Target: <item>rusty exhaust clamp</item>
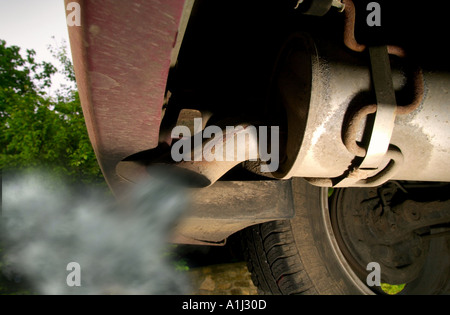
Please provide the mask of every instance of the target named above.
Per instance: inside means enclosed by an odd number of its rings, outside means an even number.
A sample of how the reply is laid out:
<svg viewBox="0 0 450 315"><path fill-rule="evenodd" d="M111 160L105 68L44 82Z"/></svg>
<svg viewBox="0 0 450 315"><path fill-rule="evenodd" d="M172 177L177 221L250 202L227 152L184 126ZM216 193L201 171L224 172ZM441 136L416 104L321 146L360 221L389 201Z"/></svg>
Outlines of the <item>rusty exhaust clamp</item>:
<svg viewBox="0 0 450 315"><path fill-rule="evenodd" d="M343 131L343 142L348 150L357 157L363 158L358 166L354 166L341 177L330 179L321 179L313 178L307 179L313 184L321 186L346 187L368 187L379 186L392 178L397 172L404 160L401 150L390 142L395 124L395 119L398 114L409 114L419 106L423 99L424 87L422 71L419 67L414 75L414 81L415 97L413 102L407 106L398 107L397 105L390 64L389 54L402 58L407 55L401 47L389 45L368 47L370 58L373 87L375 92L377 104L365 105L354 113ZM355 19L355 9L352 0L343 0L345 16L344 43L350 49L356 52L363 52L367 47L357 42L354 35ZM369 142L367 149L358 145L356 138L361 122L371 114L375 115ZM391 161L383 168L379 168L386 157ZM378 172L373 175L374 170Z"/></svg>
<svg viewBox="0 0 450 315"><path fill-rule="evenodd" d="M358 182L358 186L378 186L389 180L397 171L399 166L403 161L403 156L400 149L390 144L391 137L395 123L396 114L408 114L419 106L423 98L423 77L420 68L414 76L416 96L414 101L409 105L401 108L397 107L390 65L389 53L400 57L405 57L406 53L401 47L389 45L381 46L369 47L373 84L376 96L377 104L365 106L355 113L345 130L343 140L348 150L357 156L364 158L360 165L356 167L344 178L337 183L334 187L345 187L352 186ZM364 51L366 47L358 43L354 38L355 15L354 3L350 0L344 0L346 18L344 36L344 41L347 47L358 52ZM367 150L359 146L356 142L357 129L361 120L370 114L375 114L375 118L369 144ZM378 170L383 158L387 155L391 159L388 165L371 178L367 178L367 170Z"/></svg>
<svg viewBox="0 0 450 315"><path fill-rule="evenodd" d="M434 181L450 181L448 142L449 102L445 92L450 80L448 72L423 69L419 67L420 61L409 59L402 48L395 46L367 47L357 42L354 37L355 10L351 1L345 0L345 16L344 45L319 37L313 38L307 33L294 34L284 43L275 70L274 95L286 112L287 124L285 156L280 157L280 169L272 176L282 179L297 177L305 178L313 185L327 187L367 187L378 186L389 180ZM370 59L370 68L364 55L358 53L368 50Z"/></svg>

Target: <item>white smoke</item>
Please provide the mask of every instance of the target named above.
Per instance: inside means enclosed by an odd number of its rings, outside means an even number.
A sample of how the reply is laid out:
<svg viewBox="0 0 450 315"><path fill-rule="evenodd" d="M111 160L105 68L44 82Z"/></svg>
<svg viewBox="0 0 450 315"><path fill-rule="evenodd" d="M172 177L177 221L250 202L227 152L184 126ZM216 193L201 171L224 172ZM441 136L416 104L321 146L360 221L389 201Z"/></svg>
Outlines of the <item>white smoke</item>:
<svg viewBox="0 0 450 315"><path fill-rule="evenodd" d="M92 188L76 189L62 185L55 186L51 179L41 176L25 176L3 181L3 201L2 236L6 246L6 265L10 267L3 271L10 277L15 274L22 274L32 283L39 294L184 294L187 287L185 279L166 258L167 242L171 227L187 207L187 197L184 190L172 182L173 178L159 178L137 185L130 195L119 203L105 198L105 193L95 192ZM66 281L68 275L67 264L74 262L80 265L81 286L69 286Z"/></svg>

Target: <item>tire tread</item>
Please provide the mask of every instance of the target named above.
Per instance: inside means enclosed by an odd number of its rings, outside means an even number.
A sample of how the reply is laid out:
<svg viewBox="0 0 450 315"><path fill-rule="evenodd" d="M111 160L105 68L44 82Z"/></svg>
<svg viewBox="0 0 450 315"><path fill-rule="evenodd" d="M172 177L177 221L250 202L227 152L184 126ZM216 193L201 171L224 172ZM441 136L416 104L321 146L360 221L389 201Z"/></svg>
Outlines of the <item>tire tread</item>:
<svg viewBox="0 0 450 315"><path fill-rule="evenodd" d="M290 295L297 294L317 294L304 268L298 252L296 248L294 239L289 221L273 221L252 226L246 229L243 236L244 253L247 259L248 268L252 275L252 279L260 294Z"/></svg>

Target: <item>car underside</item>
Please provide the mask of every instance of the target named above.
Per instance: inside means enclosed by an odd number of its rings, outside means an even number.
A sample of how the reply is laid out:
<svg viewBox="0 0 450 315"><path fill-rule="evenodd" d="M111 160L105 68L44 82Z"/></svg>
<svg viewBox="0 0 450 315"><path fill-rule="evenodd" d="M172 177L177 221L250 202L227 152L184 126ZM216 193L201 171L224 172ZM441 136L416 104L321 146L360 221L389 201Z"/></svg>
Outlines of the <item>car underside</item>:
<svg viewBox="0 0 450 315"><path fill-rule="evenodd" d="M81 9L81 26L68 27L78 87L90 138L101 168L110 188L118 198L139 182L166 171L176 174L192 192L190 209L174 229L172 243L222 246L231 234L241 233L250 272L261 294L366 294L381 293L378 286L368 286L369 265L374 262L380 266L382 283L407 284L401 293L422 294L450 294L450 206L449 202L450 162L449 96L450 74L448 47L443 39L448 27L440 2L418 3L409 1L319 0L282 1L146 0L115 1L77 0ZM240 132L248 137L241 147L245 157L238 159L212 159L196 153L227 151L227 141L238 137ZM252 137L274 140L256 146L256 156L252 157ZM174 149L187 148L180 159L174 159Z"/></svg>

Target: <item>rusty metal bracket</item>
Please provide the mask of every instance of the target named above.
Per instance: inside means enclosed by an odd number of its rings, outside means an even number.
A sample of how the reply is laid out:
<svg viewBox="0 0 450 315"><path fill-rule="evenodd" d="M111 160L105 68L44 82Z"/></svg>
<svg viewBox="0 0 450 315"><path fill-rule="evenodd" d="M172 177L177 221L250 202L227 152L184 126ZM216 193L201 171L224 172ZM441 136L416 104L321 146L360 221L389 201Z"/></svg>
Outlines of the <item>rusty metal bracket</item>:
<svg viewBox="0 0 450 315"><path fill-rule="evenodd" d="M399 168L403 162L403 155L397 147L390 145L386 153L385 157L389 159L389 163L381 170L374 175L369 175L374 171L371 169L366 169L359 167L357 167L350 171L344 178L340 179L337 183L332 186L337 187L349 187L353 186L362 187L375 187L383 184L392 178L397 172Z"/></svg>
<svg viewBox="0 0 450 315"><path fill-rule="evenodd" d="M372 73L372 77L377 103L377 110L375 114L375 119L370 141L365 158L359 168L368 169L377 169L379 166L388 149L394 126L397 105L394 90L387 46L378 46L376 47L369 47Z"/></svg>
<svg viewBox="0 0 450 315"><path fill-rule="evenodd" d="M345 15L344 28L344 44L350 49L356 52L360 52L364 51L367 47L366 45L358 43L355 37L355 28L356 12L353 0L342 0L343 7L343 11ZM402 47L393 45L388 45L387 48L389 54L398 56L399 57L405 57L406 55L405 51Z"/></svg>
<svg viewBox="0 0 450 315"><path fill-rule="evenodd" d="M368 114L375 113L375 118L367 150L360 148L356 155L362 156L360 151L365 152L363 161L352 171L335 185L335 187L345 187L352 186L358 182L360 186L364 180L364 185L377 183L381 184L390 179L394 174L403 160L401 152L399 148L390 147L390 142L394 126L397 109L395 94L393 84L388 51L387 46L375 46L369 48L371 64L373 84L376 96L377 104L367 107L362 112L365 114L358 117L357 122ZM379 170L381 164L389 151L392 160L383 170ZM368 173L378 170L380 172L368 179ZM352 127L352 134L359 125L354 120ZM345 137L348 144L348 129ZM356 144L355 139L351 139L355 144L359 148Z"/></svg>
<svg viewBox="0 0 450 315"><path fill-rule="evenodd" d="M372 186L383 183L392 178L399 166L403 161L403 156L399 148L390 146L390 141L395 123L396 114L406 114L417 108L423 97L423 77L420 68L414 76L416 97L410 106L397 107L390 65L389 54L395 55L399 57L405 57L406 53L401 47L389 45L368 47L370 58L373 84L376 96L377 104L367 105L360 109L352 118L344 133L343 141L349 151L357 156L364 158L362 162L334 186L339 187L347 187L359 182L359 186ZM354 38L355 15L355 8L352 0L344 0L345 10L345 17L344 42L346 46L354 51L363 52L367 47L358 43ZM356 143L356 135L361 121L371 114L375 114L375 119L367 150ZM377 170L386 156L391 157L390 164L369 179L367 174L373 170ZM364 183L360 183L362 178Z"/></svg>

